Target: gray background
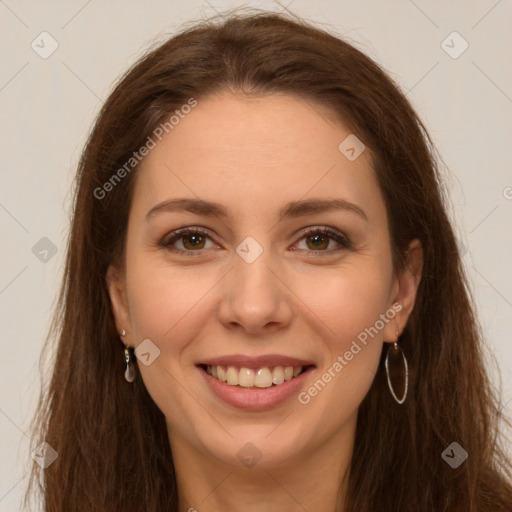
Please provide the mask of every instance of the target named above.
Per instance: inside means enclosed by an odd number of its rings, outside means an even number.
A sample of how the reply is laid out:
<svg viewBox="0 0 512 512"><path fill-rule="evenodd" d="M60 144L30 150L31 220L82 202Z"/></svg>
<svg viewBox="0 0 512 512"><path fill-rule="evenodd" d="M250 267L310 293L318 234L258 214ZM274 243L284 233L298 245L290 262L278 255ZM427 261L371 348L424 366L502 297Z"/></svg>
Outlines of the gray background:
<svg viewBox="0 0 512 512"><path fill-rule="evenodd" d="M214 14L242 3L216 0L198 1L34 1L0 0L1 32L0 106L2 110L0 211L2 264L0 268L1 359L0 376L0 511L20 510L20 497L26 484L29 433L27 429L39 390L38 356L49 325L51 311L61 276L69 218L70 188L80 152L95 116L118 76L152 43L163 40L185 22ZM380 63L404 90L426 124L446 164L446 185L451 195L452 213L486 337L489 358L497 358L501 378L496 369L491 370L497 386L501 386L507 413L512 413L512 349L510 343L512 296L512 271L510 263L512 244L512 151L512 67L508 57L512 43L512 4L510 0L451 1L401 0L382 2L373 1L283 0L281 4L269 1L244 4L278 10L286 7L340 36L347 38ZM45 30L59 45L55 52L44 59L39 54L52 48L49 36L39 36ZM463 49L464 40L470 45L462 55L452 58ZM33 40L40 53L31 48ZM448 37L455 30L461 35Z"/></svg>

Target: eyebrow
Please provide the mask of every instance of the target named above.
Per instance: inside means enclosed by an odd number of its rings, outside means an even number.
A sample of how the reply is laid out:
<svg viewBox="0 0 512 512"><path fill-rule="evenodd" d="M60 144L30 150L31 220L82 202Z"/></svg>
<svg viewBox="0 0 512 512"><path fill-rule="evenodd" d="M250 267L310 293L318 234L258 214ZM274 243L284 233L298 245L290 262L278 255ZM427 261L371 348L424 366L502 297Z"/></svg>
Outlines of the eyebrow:
<svg viewBox="0 0 512 512"><path fill-rule="evenodd" d="M294 218L306 215L321 213L334 210L340 210L355 213L366 221L369 220L363 209L357 205L341 198L339 199L314 199L290 202L283 206L279 211L279 218ZM164 201L151 208L146 215L146 221L155 215L164 212L172 212L183 210L200 215L212 217L224 218L228 217L228 213L224 206L216 202L190 198L178 198Z"/></svg>

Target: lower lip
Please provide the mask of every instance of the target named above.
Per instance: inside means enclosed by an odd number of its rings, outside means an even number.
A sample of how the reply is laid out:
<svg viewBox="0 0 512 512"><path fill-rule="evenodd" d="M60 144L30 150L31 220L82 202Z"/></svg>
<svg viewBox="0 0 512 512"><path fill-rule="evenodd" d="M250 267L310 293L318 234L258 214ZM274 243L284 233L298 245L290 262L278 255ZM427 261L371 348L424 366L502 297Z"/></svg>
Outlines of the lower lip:
<svg viewBox="0 0 512 512"><path fill-rule="evenodd" d="M257 389L253 388L245 388L229 385L211 376L199 366L198 369L215 395L226 403L239 409L254 410L258 411L273 408L283 403L294 395L298 394L306 379L314 367L310 366L305 372L294 378L279 385L274 385L268 388Z"/></svg>

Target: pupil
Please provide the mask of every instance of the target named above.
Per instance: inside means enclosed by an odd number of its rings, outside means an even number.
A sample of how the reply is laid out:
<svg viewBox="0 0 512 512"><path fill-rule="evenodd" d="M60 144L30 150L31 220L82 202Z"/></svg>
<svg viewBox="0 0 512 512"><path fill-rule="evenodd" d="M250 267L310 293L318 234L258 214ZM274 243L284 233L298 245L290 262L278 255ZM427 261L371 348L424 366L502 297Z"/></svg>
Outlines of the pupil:
<svg viewBox="0 0 512 512"><path fill-rule="evenodd" d="M315 234L317 235L313 235L309 238L311 239L314 246L317 247L325 245L325 240L322 243L322 239L325 239L325 238L324 235L320 234Z"/></svg>
<svg viewBox="0 0 512 512"><path fill-rule="evenodd" d="M191 245L196 246L201 242L202 235L198 234L192 234L185 237L186 241Z"/></svg>

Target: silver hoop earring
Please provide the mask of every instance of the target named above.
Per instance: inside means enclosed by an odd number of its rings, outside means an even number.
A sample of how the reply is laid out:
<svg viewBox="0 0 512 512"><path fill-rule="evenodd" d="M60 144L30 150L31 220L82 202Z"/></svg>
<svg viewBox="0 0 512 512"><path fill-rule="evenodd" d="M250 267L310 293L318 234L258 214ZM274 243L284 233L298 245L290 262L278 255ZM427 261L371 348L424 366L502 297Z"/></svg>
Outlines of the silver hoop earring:
<svg viewBox="0 0 512 512"><path fill-rule="evenodd" d="M123 328L122 333L120 333L120 336L123 337L126 335L126 332Z"/></svg>
<svg viewBox="0 0 512 512"><path fill-rule="evenodd" d="M408 364L404 353L396 341L393 347L388 348L385 360L385 364L388 386L393 397L398 404L403 404L406 398L408 389Z"/></svg>
<svg viewBox="0 0 512 512"><path fill-rule="evenodd" d="M133 359L132 353L133 355L133 348L124 347L125 360L126 366L124 374L125 380L130 383L134 382L135 377L135 373Z"/></svg>

